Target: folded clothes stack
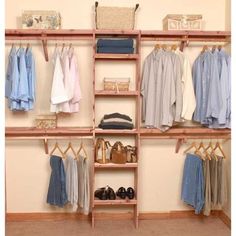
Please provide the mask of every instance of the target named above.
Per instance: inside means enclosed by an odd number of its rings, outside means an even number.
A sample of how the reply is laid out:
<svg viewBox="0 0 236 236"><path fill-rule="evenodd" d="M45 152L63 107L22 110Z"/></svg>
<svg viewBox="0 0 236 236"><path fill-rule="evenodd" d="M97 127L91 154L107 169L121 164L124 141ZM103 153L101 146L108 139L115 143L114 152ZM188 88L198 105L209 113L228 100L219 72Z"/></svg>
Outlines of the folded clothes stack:
<svg viewBox="0 0 236 236"><path fill-rule="evenodd" d="M132 119L128 116L123 114L117 113L114 113L105 115L104 116L100 123L98 127L104 129L133 129L134 127L133 122L132 124Z"/></svg>
<svg viewBox="0 0 236 236"><path fill-rule="evenodd" d="M130 54L134 53L133 43L133 39L99 39L97 42L97 52L100 53L107 53L124 54Z"/></svg>

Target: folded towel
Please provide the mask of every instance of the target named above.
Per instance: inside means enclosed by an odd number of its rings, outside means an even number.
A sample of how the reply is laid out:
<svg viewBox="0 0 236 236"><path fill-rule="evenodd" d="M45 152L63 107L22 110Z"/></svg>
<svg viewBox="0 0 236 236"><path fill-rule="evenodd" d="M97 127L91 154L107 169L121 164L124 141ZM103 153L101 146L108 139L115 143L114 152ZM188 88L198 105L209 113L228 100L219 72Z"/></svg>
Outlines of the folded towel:
<svg viewBox="0 0 236 236"><path fill-rule="evenodd" d="M133 39L119 39L121 40L113 39L99 39L97 42L97 47L131 47L132 49L133 45Z"/></svg>
<svg viewBox="0 0 236 236"><path fill-rule="evenodd" d="M130 54L134 53L134 48L124 47L98 47L97 50L98 53L109 53L124 54Z"/></svg>
<svg viewBox="0 0 236 236"><path fill-rule="evenodd" d="M106 119L115 118L119 118L133 122L132 121L132 119L128 116L127 115L116 112L117 113L105 114L103 119L105 122Z"/></svg>

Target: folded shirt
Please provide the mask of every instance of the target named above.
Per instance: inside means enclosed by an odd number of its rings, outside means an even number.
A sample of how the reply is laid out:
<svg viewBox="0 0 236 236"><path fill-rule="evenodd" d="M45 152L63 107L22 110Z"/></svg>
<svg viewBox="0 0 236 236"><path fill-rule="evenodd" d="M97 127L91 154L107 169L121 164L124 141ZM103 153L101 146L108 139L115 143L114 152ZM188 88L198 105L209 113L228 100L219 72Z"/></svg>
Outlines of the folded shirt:
<svg viewBox="0 0 236 236"><path fill-rule="evenodd" d="M97 42L97 47L123 47L132 48L133 46L133 39L123 39L119 40L115 39L99 39Z"/></svg>
<svg viewBox="0 0 236 236"><path fill-rule="evenodd" d="M116 112L117 113L105 114L103 120L109 119L112 118L120 118L125 120L133 122L132 121L132 119L128 116L127 115Z"/></svg>
<svg viewBox="0 0 236 236"><path fill-rule="evenodd" d="M101 122L98 127L104 129L133 129L133 124L132 124L125 122Z"/></svg>
<svg viewBox="0 0 236 236"><path fill-rule="evenodd" d="M128 47L97 47L97 53L110 53L125 54L130 54L134 53L134 48Z"/></svg>

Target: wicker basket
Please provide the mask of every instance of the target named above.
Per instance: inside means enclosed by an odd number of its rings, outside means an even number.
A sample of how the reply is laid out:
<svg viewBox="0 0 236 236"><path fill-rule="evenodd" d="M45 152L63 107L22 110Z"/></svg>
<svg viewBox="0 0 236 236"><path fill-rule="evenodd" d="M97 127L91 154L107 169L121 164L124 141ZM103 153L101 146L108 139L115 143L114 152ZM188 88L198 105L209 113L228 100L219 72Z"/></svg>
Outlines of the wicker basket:
<svg viewBox="0 0 236 236"><path fill-rule="evenodd" d="M36 127L36 128L45 129L49 129L56 128L57 126L57 119L56 115L40 115L35 119Z"/></svg>
<svg viewBox="0 0 236 236"><path fill-rule="evenodd" d="M95 2L95 19L96 29L106 29L129 30L134 29L135 17L135 12L140 4L136 4L136 7L132 8L126 7L106 7L102 6L102 7L98 6L98 2Z"/></svg>
<svg viewBox="0 0 236 236"><path fill-rule="evenodd" d="M130 79L131 78L104 78L104 90L109 91L117 91L115 92L124 91L129 91Z"/></svg>

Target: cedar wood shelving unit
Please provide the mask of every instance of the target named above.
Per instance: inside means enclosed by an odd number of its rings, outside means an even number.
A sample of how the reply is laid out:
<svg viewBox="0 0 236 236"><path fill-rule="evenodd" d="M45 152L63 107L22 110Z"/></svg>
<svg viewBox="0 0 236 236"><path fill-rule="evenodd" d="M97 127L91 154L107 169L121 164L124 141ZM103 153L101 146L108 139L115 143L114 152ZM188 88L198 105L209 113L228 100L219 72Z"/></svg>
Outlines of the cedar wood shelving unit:
<svg viewBox="0 0 236 236"><path fill-rule="evenodd" d="M140 63L141 59L140 50L142 41L179 41L181 50L191 41L202 42L230 42L231 33L227 31L171 31L127 30L84 30L76 29L54 30L36 30L14 29L5 29L5 40L40 40L42 43L45 59L48 62L47 40L92 40L93 46L93 127L59 127L55 129L48 130L38 129L31 127L6 127L4 136L8 139L42 139L44 142L45 152L48 153L47 139L63 138L64 139L69 137L76 138L83 136L88 136L93 139L94 144L97 136L108 135L122 136L125 135L134 136L136 145L138 149L137 155L139 159L140 147L140 141L145 138L166 139L176 139L176 153L185 139L207 139L211 138L220 139L227 139L231 138L231 131L227 129L216 130L200 127L192 127L172 128L163 134L157 129L150 129L142 128L140 114L141 106L140 83ZM92 176L93 182L91 198L92 214L92 225L94 228L95 214L95 206L130 205L134 207L134 218L135 226L138 227L138 163L116 164L98 164L93 161L93 167ZM112 97L133 97L136 102L136 106L135 129L131 130L103 130L95 127L95 102L97 97ZM95 66L97 60L134 60L136 68L135 82L136 86L135 91L130 91L117 93L108 91L96 90L95 83L96 79ZM104 201L93 198L95 175L95 169L132 169L134 172L134 188L136 191L136 198L132 200L108 200ZM96 53L96 39L100 37L131 37L136 39L136 54L100 54Z"/></svg>

